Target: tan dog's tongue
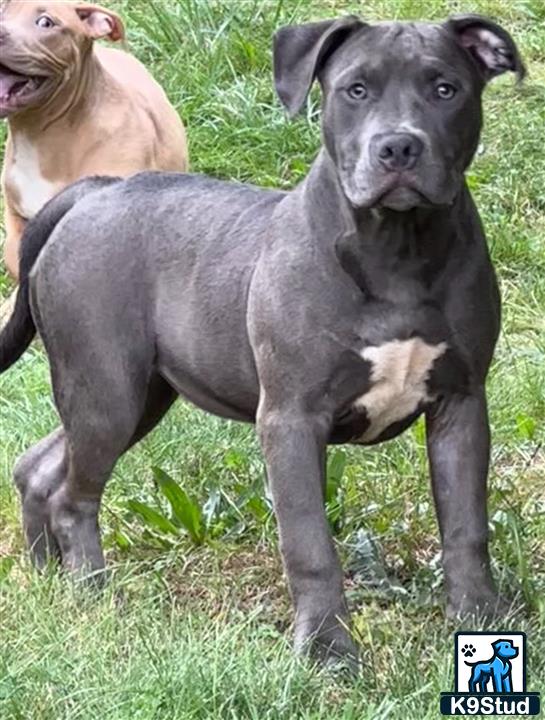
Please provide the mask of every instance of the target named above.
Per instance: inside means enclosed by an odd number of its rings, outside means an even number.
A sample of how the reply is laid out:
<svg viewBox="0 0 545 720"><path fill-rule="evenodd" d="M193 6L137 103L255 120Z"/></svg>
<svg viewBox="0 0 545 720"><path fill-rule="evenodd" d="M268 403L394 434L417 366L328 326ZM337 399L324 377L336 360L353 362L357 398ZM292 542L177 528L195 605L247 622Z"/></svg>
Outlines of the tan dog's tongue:
<svg viewBox="0 0 545 720"><path fill-rule="evenodd" d="M10 93L16 84L21 83L25 83L28 79L27 77L21 76L6 70L0 68L0 100L8 98Z"/></svg>

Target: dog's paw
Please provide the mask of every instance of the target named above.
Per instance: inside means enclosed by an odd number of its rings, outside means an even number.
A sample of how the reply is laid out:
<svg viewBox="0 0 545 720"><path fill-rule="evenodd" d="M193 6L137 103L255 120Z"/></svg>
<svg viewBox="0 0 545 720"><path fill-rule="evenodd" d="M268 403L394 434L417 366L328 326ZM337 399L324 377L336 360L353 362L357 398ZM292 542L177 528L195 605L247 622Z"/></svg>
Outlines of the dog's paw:
<svg viewBox="0 0 545 720"><path fill-rule="evenodd" d="M358 649L353 640L346 624L336 616L331 613L325 613L321 616L297 618L295 628L295 649L298 654L307 656L329 670L337 672L348 672L353 675L357 675L361 669Z"/></svg>
<svg viewBox="0 0 545 720"><path fill-rule="evenodd" d="M471 644L467 644L463 646L461 650L462 654L466 657L473 657L476 651L476 648Z"/></svg>
<svg viewBox="0 0 545 720"><path fill-rule="evenodd" d="M508 616L513 608L513 604L503 598L494 592L490 591L479 595L468 593L455 598L451 598L447 605L447 617L454 620L469 619L475 622L479 623Z"/></svg>

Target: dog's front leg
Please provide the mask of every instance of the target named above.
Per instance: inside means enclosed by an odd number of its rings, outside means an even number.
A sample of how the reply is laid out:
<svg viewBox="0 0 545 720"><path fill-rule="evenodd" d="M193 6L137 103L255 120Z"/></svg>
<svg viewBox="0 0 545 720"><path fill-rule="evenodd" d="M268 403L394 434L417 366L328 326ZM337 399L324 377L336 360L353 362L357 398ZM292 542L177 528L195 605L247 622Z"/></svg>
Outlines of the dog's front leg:
<svg viewBox="0 0 545 720"><path fill-rule="evenodd" d="M451 617L470 613L489 614L497 612L499 602L491 575L488 549L487 504L487 481L490 447L490 436L484 387L470 396L453 396L445 399L427 415L427 441L434 496L443 545L443 563L448 604L447 611Z"/></svg>
<svg viewBox="0 0 545 720"><path fill-rule="evenodd" d="M298 651L309 652L313 657L328 662L342 658L356 663L357 653L348 630L348 613L343 591L343 575L326 518L323 495L328 424L323 418L292 410L268 410L262 407L258 416L257 426L264 454L280 535L281 552L295 609L295 646Z"/></svg>

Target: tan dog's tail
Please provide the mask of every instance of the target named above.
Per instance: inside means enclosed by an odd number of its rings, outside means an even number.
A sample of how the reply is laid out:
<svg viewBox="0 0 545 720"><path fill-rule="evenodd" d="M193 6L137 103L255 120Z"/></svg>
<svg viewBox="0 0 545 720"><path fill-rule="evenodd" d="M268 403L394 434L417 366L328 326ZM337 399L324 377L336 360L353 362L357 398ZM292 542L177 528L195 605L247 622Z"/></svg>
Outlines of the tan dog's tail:
<svg viewBox="0 0 545 720"><path fill-rule="evenodd" d="M4 372L18 360L28 347L36 334L36 326L31 312L29 275L40 253L59 222L80 199L92 192L119 180L119 178L96 177L82 180L67 188L46 204L36 217L29 222L22 237L19 272L20 282L13 311L0 335L0 373Z"/></svg>

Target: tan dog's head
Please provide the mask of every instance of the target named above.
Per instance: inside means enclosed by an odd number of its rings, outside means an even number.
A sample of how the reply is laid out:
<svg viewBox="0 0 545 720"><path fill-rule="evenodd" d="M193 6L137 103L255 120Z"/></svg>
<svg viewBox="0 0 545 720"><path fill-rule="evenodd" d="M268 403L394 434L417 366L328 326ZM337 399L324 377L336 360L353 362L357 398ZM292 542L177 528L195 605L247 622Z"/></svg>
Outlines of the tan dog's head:
<svg viewBox="0 0 545 720"><path fill-rule="evenodd" d="M85 3L53 0L0 0L0 118L9 116L26 109L40 107L47 103L74 74L78 74L96 39L105 38L116 41L124 38L124 29L122 21L118 15L102 7Z"/></svg>

